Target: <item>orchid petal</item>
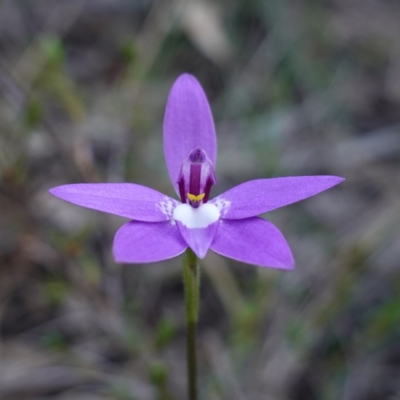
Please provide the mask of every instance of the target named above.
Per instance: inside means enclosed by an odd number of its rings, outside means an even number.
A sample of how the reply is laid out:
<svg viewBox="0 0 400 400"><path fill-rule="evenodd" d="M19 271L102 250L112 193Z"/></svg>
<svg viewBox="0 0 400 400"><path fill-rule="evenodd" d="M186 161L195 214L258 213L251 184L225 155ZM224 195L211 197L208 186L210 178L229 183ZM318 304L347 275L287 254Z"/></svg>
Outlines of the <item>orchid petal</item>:
<svg viewBox="0 0 400 400"><path fill-rule="evenodd" d="M294 260L290 249L285 239L280 231L270 222L257 217L239 220L227 220L221 219L218 231L210 248L215 252L221 255L243 262L260 266L284 269L294 269Z"/></svg>
<svg viewBox="0 0 400 400"><path fill-rule="evenodd" d="M122 226L117 232L114 239L113 251L115 260L121 263L150 263L172 258L177 256L183 253L187 247L187 245L179 233L176 227L170 221L162 222L150 223L138 221L131 221Z"/></svg>
<svg viewBox="0 0 400 400"><path fill-rule="evenodd" d="M159 221L163 221L171 219L173 211L178 202L159 192L143 186L131 183L96 183L94 184L72 184L60 186L50 189L50 193L68 202L81 206L141 221L155 222Z"/></svg>
<svg viewBox="0 0 400 400"><path fill-rule="evenodd" d="M170 92L167 103L164 121L164 152L167 166L170 177L176 191L179 195L178 185L177 183L183 161L194 147L199 147L205 151L214 166L216 162L217 147L214 123L208 100L199 82L191 74L182 74L175 82Z"/></svg>
<svg viewBox="0 0 400 400"><path fill-rule="evenodd" d="M181 204L175 208L173 216L179 231L187 244L200 259L204 258L216 234L218 227L220 214L216 206L209 204L202 204L199 208L194 208L187 204Z"/></svg>
<svg viewBox="0 0 400 400"><path fill-rule="evenodd" d="M343 181L344 178L333 176L300 176L298 177L289 177L255 180L246 182L231 189L213 199L211 203L216 205L220 210L222 218L233 219L240 219L252 217L296 202L315 195L336 185Z"/></svg>
<svg viewBox="0 0 400 400"><path fill-rule="evenodd" d="M200 259L203 259L207 253L214 238L216 234L219 225L219 221L211 224L205 228L192 229L188 228L180 222L178 220L177 225L178 229L184 240L187 244Z"/></svg>

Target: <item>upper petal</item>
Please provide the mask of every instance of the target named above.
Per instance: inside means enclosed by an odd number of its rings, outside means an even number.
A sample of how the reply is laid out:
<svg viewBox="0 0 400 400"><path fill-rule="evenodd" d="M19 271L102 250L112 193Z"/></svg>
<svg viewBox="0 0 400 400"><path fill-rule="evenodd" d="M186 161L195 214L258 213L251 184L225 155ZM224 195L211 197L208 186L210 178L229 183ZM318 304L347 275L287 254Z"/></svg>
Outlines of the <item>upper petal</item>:
<svg viewBox="0 0 400 400"><path fill-rule="evenodd" d="M217 149L215 129L212 115L208 101L204 92L200 84L195 77L189 74L182 74L175 82L170 92L166 108L164 120L164 152L167 166L170 177L176 191L179 194L177 183L182 163L189 153L195 147L201 147L206 153L215 167Z"/></svg>
<svg viewBox="0 0 400 400"><path fill-rule="evenodd" d="M131 183L96 183L94 184L72 184L59 186L49 190L50 193L64 200L77 205L141 221L147 221L151 222L164 221L172 218L173 210L178 202L159 192L143 186Z"/></svg>
<svg viewBox="0 0 400 400"><path fill-rule="evenodd" d="M230 258L247 263L260 266L285 269L294 269L294 260L290 249L285 239L280 231L270 222L257 217L238 220L227 220L221 219L217 233L213 242L210 248L217 253Z"/></svg>
<svg viewBox="0 0 400 400"><path fill-rule="evenodd" d="M344 178L333 176L301 176L297 177L287 177L255 180L246 182L231 189L213 199L211 203L215 204L220 210L222 218L235 219L241 219L259 215L268 211L285 206L315 195L336 185L343 181Z"/></svg>
<svg viewBox="0 0 400 400"><path fill-rule="evenodd" d="M122 226L117 232L114 239L113 251L115 260L121 263L150 263L172 258L179 255L185 251L187 245L179 233L175 225L172 225L171 221L151 223L136 221L131 221Z"/></svg>

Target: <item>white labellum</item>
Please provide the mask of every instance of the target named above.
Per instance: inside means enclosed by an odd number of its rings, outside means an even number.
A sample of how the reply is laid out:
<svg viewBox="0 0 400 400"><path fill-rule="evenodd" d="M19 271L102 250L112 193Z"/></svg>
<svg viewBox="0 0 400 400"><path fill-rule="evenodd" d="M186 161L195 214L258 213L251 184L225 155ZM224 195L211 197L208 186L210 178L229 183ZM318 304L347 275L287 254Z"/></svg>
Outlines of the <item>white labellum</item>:
<svg viewBox="0 0 400 400"><path fill-rule="evenodd" d="M181 204L177 206L174 210L173 215L173 219L181 222L185 226L190 229L201 228L205 228L214 223L220 218L220 213L217 207L213 204L209 203L201 204L198 208L194 208L188 204Z"/></svg>

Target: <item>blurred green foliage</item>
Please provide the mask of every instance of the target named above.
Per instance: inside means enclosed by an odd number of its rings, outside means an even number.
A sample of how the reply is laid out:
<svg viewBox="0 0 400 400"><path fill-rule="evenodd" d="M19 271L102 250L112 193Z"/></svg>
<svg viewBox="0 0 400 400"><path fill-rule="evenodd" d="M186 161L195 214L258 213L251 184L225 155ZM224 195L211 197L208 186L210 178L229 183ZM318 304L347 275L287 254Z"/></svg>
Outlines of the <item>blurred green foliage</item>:
<svg viewBox="0 0 400 400"><path fill-rule="evenodd" d="M218 133L219 149L215 195L245 180L286 175L338 174L346 177L346 183L328 193L264 216L281 228L292 247L297 265L295 272L258 269L220 258L206 258L203 262L202 301L199 328L200 389L202 399L389 400L400 398L399 208L398 203L400 100L399 23L400 10L396 2L323 0L291 1L241 0L193 3L118 1L112 3L110 2L3 1L0 6L0 307L0 399L113 399L117 400L178 399L185 397L185 353L182 280L179 259L153 266L116 266L112 256L112 237L121 222L98 213L87 213L52 198L46 191L54 185L77 182L130 181L145 184L173 196L164 165L162 143L162 119L168 91L175 77L184 71L195 74L204 87L212 107Z"/></svg>

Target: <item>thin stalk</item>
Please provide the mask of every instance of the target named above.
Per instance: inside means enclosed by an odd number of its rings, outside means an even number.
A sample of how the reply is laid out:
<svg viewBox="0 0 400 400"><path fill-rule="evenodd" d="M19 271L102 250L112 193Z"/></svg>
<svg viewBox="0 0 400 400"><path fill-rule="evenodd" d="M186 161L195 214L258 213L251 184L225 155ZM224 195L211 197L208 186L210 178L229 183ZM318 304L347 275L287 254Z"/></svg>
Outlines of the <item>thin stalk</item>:
<svg viewBox="0 0 400 400"><path fill-rule="evenodd" d="M183 274L185 293L186 322L187 330L187 362L188 384L188 400L197 400L197 369L196 346L196 326L198 318L199 308L199 299L200 275L197 257L189 247L186 251L183 261Z"/></svg>

